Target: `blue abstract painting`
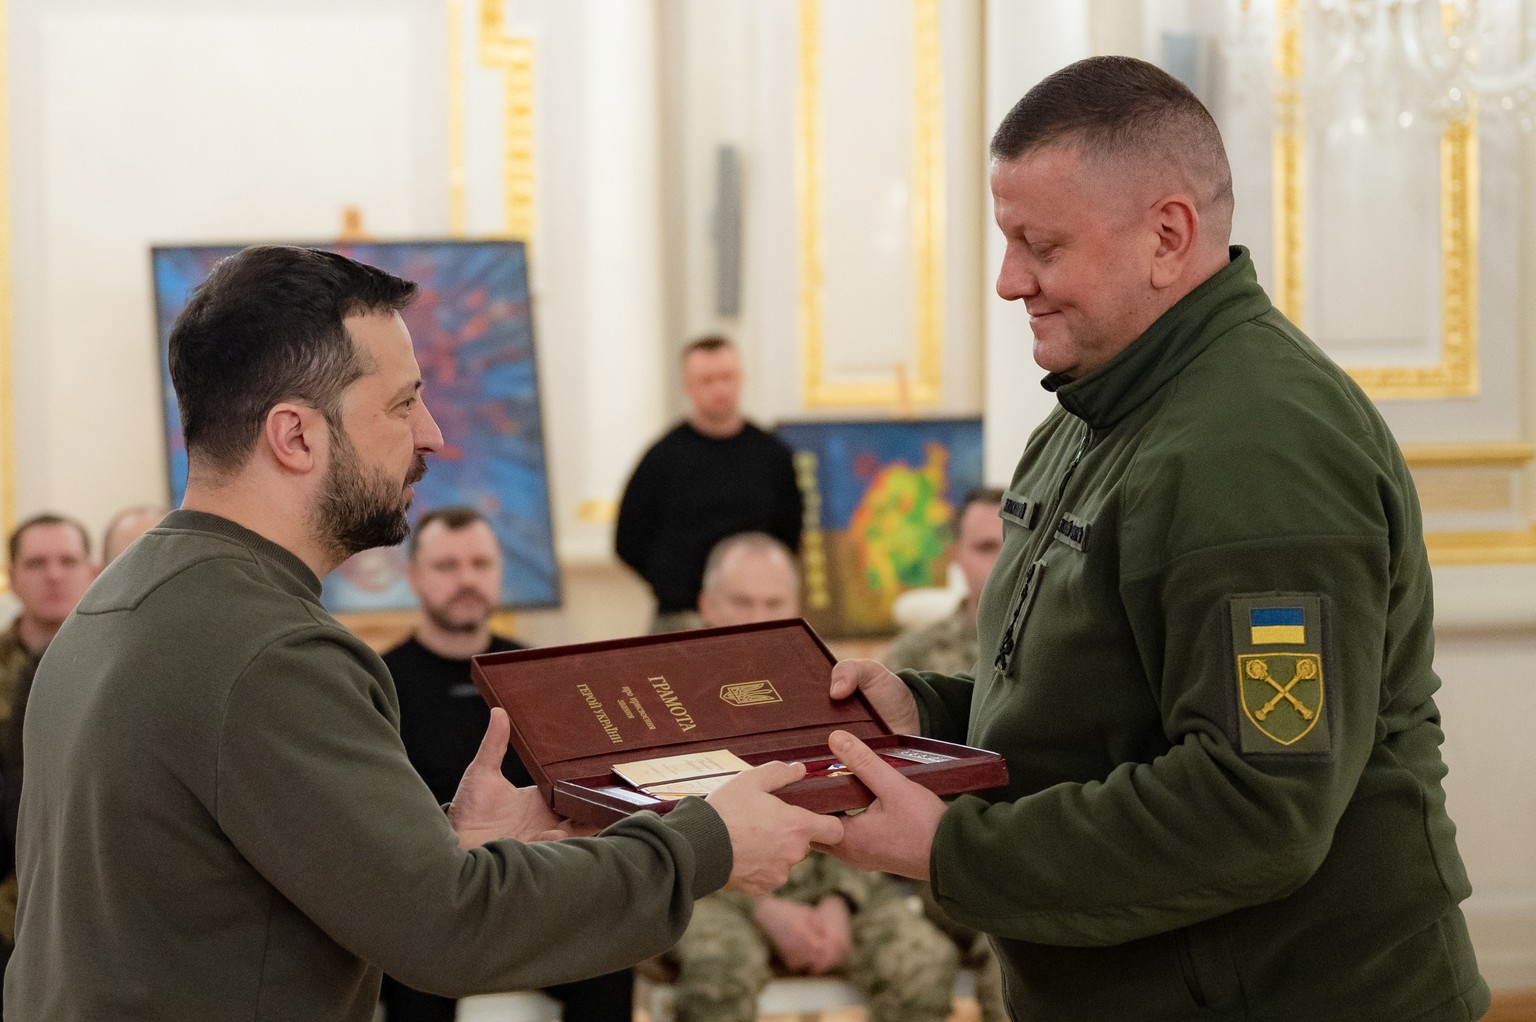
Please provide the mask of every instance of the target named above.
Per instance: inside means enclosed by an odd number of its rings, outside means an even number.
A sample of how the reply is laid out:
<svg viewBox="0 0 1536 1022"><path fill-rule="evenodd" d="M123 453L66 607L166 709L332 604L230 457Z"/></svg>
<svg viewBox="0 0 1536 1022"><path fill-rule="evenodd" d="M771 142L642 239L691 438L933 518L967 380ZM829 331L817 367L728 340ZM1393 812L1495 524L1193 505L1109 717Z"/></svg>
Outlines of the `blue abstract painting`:
<svg viewBox="0 0 1536 1022"><path fill-rule="evenodd" d="M425 399L446 441L440 456L428 459L429 473L417 486L410 517L447 505L472 505L486 515L499 539L503 554L502 604L509 608L549 607L560 602L524 244L510 241L315 244L413 281L420 287L418 299L401 314L412 336L423 378ZM171 501L177 507L186 488L187 460L167 358L170 329L193 289L220 260L245 246L153 247L151 255L157 317L164 425ZM406 580L403 547L362 551L325 579L325 605L338 613L414 608L415 598Z"/></svg>

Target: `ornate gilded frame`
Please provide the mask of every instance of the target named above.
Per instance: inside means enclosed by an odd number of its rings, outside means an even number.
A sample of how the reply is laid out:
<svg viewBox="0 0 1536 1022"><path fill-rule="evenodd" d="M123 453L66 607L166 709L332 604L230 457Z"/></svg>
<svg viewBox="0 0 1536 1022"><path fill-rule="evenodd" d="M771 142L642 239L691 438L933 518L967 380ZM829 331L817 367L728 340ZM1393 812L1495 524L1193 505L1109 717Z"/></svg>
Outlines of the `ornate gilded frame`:
<svg viewBox="0 0 1536 1022"><path fill-rule="evenodd" d="M14 378L12 360L11 232L10 210L8 86L9 68L8 53L7 12L5 0L0 0L0 533L8 537L15 524L15 491ZM9 590L7 575L0 573L0 594ZM0 549L0 564L5 564L8 554Z"/></svg>
<svg viewBox="0 0 1536 1022"><path fill-rule="evenodd" d="M1440 193L1441 337L1439 362L1428 366L1364 366L1347 370L1374 399L1466 397L1478 394L1478 148L1474 109L1466 119L1448 124L1440 139ZM1299 0L1277 0L1274 62L1277 78L1277 111L1273 149L1274 179L1275 291L1278 307L1294 322L1302 322L1306 306L1304 271L1306 263L1306 161L1305 106L1301 96L1303 76L1303 17Z"/></svg>
<svg viewBox="0 0 1536 1022"><path fill-rule="evenodd" d="M891 379L834 380L826 368L824 337L824 250L821 219L823 195L821 111L822 55L821 0L798 0L799 69L796 114L796 186L800 259L800 344L803 404L808 408L839 406L902 408L912 404L937 404L942 397L945 201L942 65L939 0L911 0L914 19L914 89L911 199L914 270L915 378L908 380L899 372Z"/></svg>
<svg viewBox="0 0 1536 1022"><path fill-rule="evenodd" d="M1465 119L1447 124L1439 143L1441 304L1441 337L1438 363L1426 366L1369 366L1349 368L1349 372L1374 399L1443 399L1475 396L1479 391L1478 318L1479 172L1475 106ZM1303 78L1303 18L1299 0L1277 0L1274 60L1277 82L1276 122L1272 149L1276 303L1291 320L1300 322L1305 309L1306 124L1301 89ZM1426 544L1436 565L1536 562L1536 522L1519 529L1425 533ZM1523 441L1411 445L1404 452L1413 471L1453 468L1500 468L1525 472L1536 455L1536 446Z"/></svg>
<svg viewBox="0 0 1536 1022"><path fill-rule="evenodd" d="M533 39L509 33L506 27L506 0L478 0L476 45L478 67L501 70L503 76L501 114L503 164L502 189L504 213L503 236L532 244L535 224L534 203L534 105ZM467 235L467 206L466 113L461 0L447 0L449 201L450 234L455 238Z"/></svg>

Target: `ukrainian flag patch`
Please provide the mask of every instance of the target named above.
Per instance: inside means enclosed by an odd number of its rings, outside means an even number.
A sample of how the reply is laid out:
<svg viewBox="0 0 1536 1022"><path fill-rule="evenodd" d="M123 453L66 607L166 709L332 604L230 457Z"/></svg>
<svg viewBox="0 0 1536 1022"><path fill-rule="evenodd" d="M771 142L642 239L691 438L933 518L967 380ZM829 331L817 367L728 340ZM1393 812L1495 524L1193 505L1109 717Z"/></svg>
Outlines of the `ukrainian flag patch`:
<svg viewBox="0 0 1536 1022"><path fill-rule="evenodd" d="M1316 593L1302 594L1235 595L1230 602L1231 638L1235 670L1234 685L1239 751L1245 754L1330 753L1330 727L1327 716L1324 638L1323 599Z"/></svg>
<svg viewBox="0 0 1536 1022"><path fill-rule="evenodd" d="M1249 612L1250 641L1254 645L1293 644L1306 644L1305 611L1301 606L1253 608Z"/></svg>

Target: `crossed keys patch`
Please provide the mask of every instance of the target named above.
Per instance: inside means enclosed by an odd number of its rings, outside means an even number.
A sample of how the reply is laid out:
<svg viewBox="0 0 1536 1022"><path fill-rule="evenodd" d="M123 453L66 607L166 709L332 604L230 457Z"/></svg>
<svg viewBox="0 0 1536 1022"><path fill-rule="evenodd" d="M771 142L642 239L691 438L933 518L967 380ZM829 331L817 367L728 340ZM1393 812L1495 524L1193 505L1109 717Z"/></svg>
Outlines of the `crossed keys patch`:
<svg viewBox="0 0 1536 1022"><path fill-rule="evenodd" d="M1231 644L1235 660L1234 688L1239 747L1243 754L1327 754L1330 750L1330 726L1326 716L1324 665L1327 661L1324 645L1329 639L1324 621L1325 603L1317 593L1275 593L1232 597L1230 601Z"/></svg>
<svg viewBox="0 0 1536 1022"><path fill-rule="evenodd" d="M1291 746L1305 736L1317 724L1322 708L1323 679L1320 657L1315 654L1274 653L1267 654L1239 655L1238 665L1241 704L1246 717L1264 735L1283 746Z"/></svg>

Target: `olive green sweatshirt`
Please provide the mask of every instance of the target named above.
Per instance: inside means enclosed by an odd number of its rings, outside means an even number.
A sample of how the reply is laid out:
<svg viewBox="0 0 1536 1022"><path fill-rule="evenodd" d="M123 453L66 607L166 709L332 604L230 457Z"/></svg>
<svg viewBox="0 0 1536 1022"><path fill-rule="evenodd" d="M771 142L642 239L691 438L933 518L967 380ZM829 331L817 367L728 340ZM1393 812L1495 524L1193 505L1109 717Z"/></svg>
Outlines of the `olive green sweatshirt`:
<svg viewBox="0 0 1536 1022"><path fill-rule="evenodd" d="M372 1017L382 969L419 988L451 996L554 984L613 970L665 949L683 933L695 899L724 884L732 862L728 835L714 809L694 799L662 818L639 813L594 838L532 844L503 840L465 851L400 745L395 687L378 656L321 608L319 579L293 554L220 517L178 510L105 571L55 638L39 669L25 725L26 775L20 819L18 946L6 978L6 1018L28 1020L208 1020L362 1022Z"/></svg>
<svg viewBox="0 0 1536 1022"><path fill-rule="evenodd" d="M908 674L928 733L1000 751L1010 764L1008 788L955 801L941 821L931 857L935 893L947 913L994 936L1014 1013L1021 1020L1219 1019L1390 1022L1475 1019L1489 1006L1459 906L1470 891L1445 805L1433 654L1431 582L1415 491L1399 450L1373 404L1338 367L1269 304L1243 249L1100 371L1079 380L1046 379L1061 403L1030 439L1004 503L1005 545L979 607L980 658L975 679Z"/></svg>

